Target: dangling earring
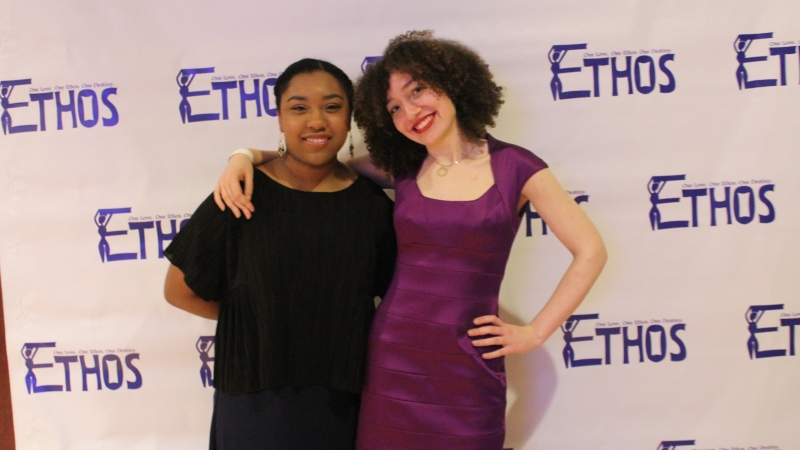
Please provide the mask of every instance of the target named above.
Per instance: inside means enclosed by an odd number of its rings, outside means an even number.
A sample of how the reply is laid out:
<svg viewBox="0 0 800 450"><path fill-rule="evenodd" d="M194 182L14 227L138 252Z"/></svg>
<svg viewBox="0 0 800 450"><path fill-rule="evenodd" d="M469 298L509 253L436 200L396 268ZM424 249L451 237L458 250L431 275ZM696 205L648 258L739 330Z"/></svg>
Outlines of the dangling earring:
<svg viewBox="0 0 800 450"><path fill-rule="evenodd" d="M345 139L345 143L342 146L337 153L344 151L346 147L347 148L351 157L351 160L354 156L354 148L353 144L352 135L350 131L349 130Z"/></svg>
<svg viewBox="0 0 800 450"><path fill-rule="evenodd" d="M285 140L285 136L283 132L282 131L279 135L278 152L278 154L280 158L284 158L286 151Z"/></svg>
<svg viewBox="0 0 800 450"><path fill-rule="evenodd" d="M351 157L351 159L354 158L354 147L353 143L352 136L351 132L348 132L349 148L349 153Z"/></svg>

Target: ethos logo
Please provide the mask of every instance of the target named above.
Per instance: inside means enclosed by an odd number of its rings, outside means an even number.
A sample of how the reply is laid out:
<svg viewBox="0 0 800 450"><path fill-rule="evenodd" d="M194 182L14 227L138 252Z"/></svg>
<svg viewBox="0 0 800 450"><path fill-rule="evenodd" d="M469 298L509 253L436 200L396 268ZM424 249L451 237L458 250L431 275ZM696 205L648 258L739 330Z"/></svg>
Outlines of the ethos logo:
<svg viewBox="0 0 800 450"><path fill-rule="evenodd" d="M171 241L186 224L191 216L189 213L177 214L131 216L127 217L127 230L123 225L120 229L112 230L111 220L115 216L131 214L131 208L106 208L97 210L94 219L97 231L100 236L99 247L100 258L102 263L126 260L147 259L147 236L149 235L152 243L153 231L147 230L155 230L155 239L157 243L158 258L164 258L165 242ZM115 247L119 246L127 249L136 248L131 238L121 238L128 235L128 231L136 231L138 235L138 251L130 252L113 252L108 238L114 238ZM119 222L115 222L115 227L120 227ZM122 241L127 240L127 245Z"/></svg>
<svg viewBox="0 0 800 450"><path fill-rule="evenodd" d="M367 56L363 61L361 65L362 74L363 73L365 73L367 68L382 58L381 56Z"/></svg>
<svg viewBox="0 0 800 450"><path fill-rule="evenodd" d="M526 237L531 237L533 234L533 220L541 220L541 235L548 235L548 228L546 223L537 212L533 210L530 202L527 202L519 214L525 220L526 228ZM566 191L567 194L572 196L575 201L578 205L589 201L589 195L584 191L578 190L576 191Z"/></svg>
<svg viewBox="0 0 800 450"><path fill-rule="evenodd" d="M695 440L676 440L674 441L662 441L657 448L657 450L672 450L676 449L680 447L689 446L695 446Z"/></svg>
<svg viewBox="0 0 800 450"><path fill-rule="evenodd" d="M734 48L738 65L736 71L736 80L740 90L767 87L777 86L780 79L780 86L787 86L787 56L798 54L798 41L785 41L773 39L773 32L768 33L746 34L738 35L734 42ZM762 65L753 64L764 62L772 67L771 71L776 78L751 79L748 71L748 67L758 68L761 74L766 68ZM748 53L752 45L763 40L768 42L768 55L766 47L761 51L753 50ZM769 59L777 55L777 62L775 58Z"/></svg>
<svg viewBox="0 0 800 450"><path fill-rule="evenodd" d="M554 45L548 53L548 59L551 64L552 77L550 86L554 101L561 100L601 96L601 91L606 92L610 85L612 96L617 96L627 85L627 95L634 94L634 85L637 92L645 95L657 91L661 93L672 93L676 87L675 77L667 63L674 60L675 56L669 49L629 50L602 52L587 51L588 46L585 42L581 44ZM592 72L592 90L584 90L574 89L573 86L588 85L588 78L584 76L569 76L566 85L561 76L565 74L582 72L582 68L590 68Z"/></svg>
<svg viewBox="0 0 800 450"><path fill-rule="evenodd" d="M734 218L738 224L763 223L772 223L776 217L775 207L766 194L775 190L775 185L769 180L759 179L702 183L685 183L686 175L653 176L647 184L651 205L649 217L652 230L690 227L690 220L666 220L660 206L667 204L678 203L687 198L682 208L671 207L668 217L673 218L679 217L686 218L691 217L691 226L696 227L707 218L711 226L717 226L719 213L724 213L723 218L727 224L731 224ZM676 183L668 184L677 181L683 181L678 192ZM704 210L709 213L698 213Z"/></svg>
<svg viewBox="0 0 800 450"><path fill-rule="evenodd" d="M49 122L52 130L52 120L56 119L56 129L61 130L67 127L78 128L78 124L85 128L92 128L100 124L105 127L116 126L119 121L119 114L111 98L117 94L117 88L111 83L82 83L34 87L30 79L4 80L0 82L0 103L2 110L1 122L4 135L27 132L46 131ZM30 101L15 101L25 97L26 92ZM34 112L36 108L29 103L37 103L38 111Z"/></svg>
<svg viewBox="0 0 800 450"><path fill-rule="evenodd" d="M239 106L239 118L244 119L248 118L248 104L253 106L249 108L258 117L262 117L262 112L274 118L277 114L277 110L271 106L271 92L276 83L279 73L255 73L232 75L214 75L215 67L204 68L185 68L180 70L177 75L176 80L181 98L179 105L180 116L183 123L189 123L206 121L229 120L230 116L229 109L232 103ZM210 110L215 112L194 112L189 98L195 98L199 104L198 97L211 96L211 91L215 91L214 95L219 101L203 102L204 111ZM199 84L207 87L210 80L210 90L190 90L194 82L194 88Z"/></svg>
<svg viewBox="0 0 800 450"><path fill-rule="evenodd" d="M781 450L781 447L776 445L761 445L733 446L707 447L709 446L695 447L695 440L675 440L673 441L662 441L659 445L656 450L681 450L680 447L687 447L691 446L693 448L685 450Z"/></svg>
<svg viewBox="0 0 800 450"><path fill-rule="evenodd" d="M200 336L196 344L196 348L199 353L199 357L202 363L200 370L200 376L203 387L214 387L213 372L208 363L215 361L215 356L211 356L214 352L215 336Z"/></svg>
<svg viewBox="0 0 800 450"><path fill-rule="evenodd" d="M25 343L20 351L28 371L25 376L26 387L29 394L51 392L72 391L72 379L74 372L70 370L80 367L82 391L88 391L91 386L95 386L98 391L104 389L117 390L124 386L131 391L142 387L142 373L133 363L141 357L134 349L119 349L63 351L51 350L47 356L37 354L43 349L56 349L56 342L46 342L44 343ZM37 379L37 375L44 378L50 383L58 381L60 384L43 384ZM55 364L63 364L63 378L56 368Z"/></svg>
<svg viewBox="0 0 800 450"><path fill-rule="evenodd" d="M745 315L750 336L747 342L747 347L750 359L756 359L787 356L787 348L775 349L761 349L758 337L759 334L784 332L787 336L788 340L788 353L791 357L796 355L795 336L796 336L795 327L800 325L800 313L780 313L780 326L764 327L759 327L759 321L761 321L764 315L774 311L780 311L784 309L784 304L770 304L766 305L756 305L750 306ZM775 318L771 318L773 323L778 314L772 314Z"/></svg>
<svg viewBox="0 0 800 450"><path fill-rule="evenodd" d="M595 322L594 334L577 335L580 322L600 320L599 314L582 314L571 316L561 327L565 344L563 352L564 361L567 368L612 364L612 355L617 355L613 360L618 361L620 348L623 356L623 364L629 364L638 352L638 362L643 363L646 355L648 361L657 363L668 359L673 362L680 362L687 358L687 347L678 332L686 330L686 326L681 319L660 319L625 321L617 321ZM602 336L603 346L583 344L579 346L581 356L588 355L605 355L601 358L578 358L578 353L572 344L594 341L595 336ZM631 357L631 349L638 351Z"/></svg>

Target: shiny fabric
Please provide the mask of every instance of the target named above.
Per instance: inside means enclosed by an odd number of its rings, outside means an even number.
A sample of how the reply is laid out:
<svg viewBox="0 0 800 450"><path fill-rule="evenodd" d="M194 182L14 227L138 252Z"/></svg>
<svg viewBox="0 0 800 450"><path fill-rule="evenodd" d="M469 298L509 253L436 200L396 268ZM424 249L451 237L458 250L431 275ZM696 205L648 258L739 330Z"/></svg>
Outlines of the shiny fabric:
<svg viewBox="0 0 800 450"><path fill-rule="evenodd" d="M372 324L358 432L357 448L373 450L408 449L435 449L482 450L502 448L505 433L506 381L502 358L483 361L481 355L497 347L474 347L467 333L476 317L498 313L498 295L512 243L520 223L517 208L523 184L535 173L547 165L525 149L498 141L489 136L489 149L495 184L478 199L471 201L443 201L424 197L419 190L413 172L395 179L396 197L394 219L398 242L398 258L393 280Z"/></svg>

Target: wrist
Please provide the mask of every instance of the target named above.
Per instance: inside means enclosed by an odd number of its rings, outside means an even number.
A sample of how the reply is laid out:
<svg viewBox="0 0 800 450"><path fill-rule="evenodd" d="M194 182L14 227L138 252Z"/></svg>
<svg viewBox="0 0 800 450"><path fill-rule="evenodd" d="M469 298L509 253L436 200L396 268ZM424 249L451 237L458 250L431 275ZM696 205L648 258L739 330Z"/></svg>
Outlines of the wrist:
<svg viewBox="0 0 800 450"><path fill-rule="evenodd" d="M245 156L249 159L251 164L255 164L255 157L253 153L250 149L244 148L241 148L234 150L229 157L229 159L236 155L240 154Z"/></svg>
<svg viewBox="0 0 800 450"><path fill-rule="evenodd" d="M536 327L531 323L526 325L530 331L530 343L533 349L540 347L546 341L547 337L542 335L540 327Z"/></svg>

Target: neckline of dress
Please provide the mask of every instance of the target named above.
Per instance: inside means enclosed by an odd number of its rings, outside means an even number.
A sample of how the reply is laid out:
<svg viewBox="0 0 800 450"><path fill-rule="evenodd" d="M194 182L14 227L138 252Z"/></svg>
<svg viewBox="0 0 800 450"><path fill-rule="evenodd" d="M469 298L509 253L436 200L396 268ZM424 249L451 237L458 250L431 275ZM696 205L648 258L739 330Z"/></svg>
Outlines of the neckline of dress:
<svg viewBox="0 0 800 450"><path fill-rule="evenodd" d="M477 198L468 200L447 200L428 197L423 194L417 182L417 177L421 168L421 167L416 170L413 175L413 184L418 194L424 199L438 202L451 203L465 203L476 202L486 197L489 193L491 191L497 187L497 181L493 154L496 149L497 140L487 133L486 138L488 146L488 150L487 152L490 159L490 167L492 172L493 180L493 184Z"/></svg>
<svg viewBox="0 0 800 450"><path fill-rule="evenodd" d="M270 182L275 185L288 191L304 194L336 194L343 193L351 188L364 177L358 176L351 184L344 188L336 191L305 191L289 187L282 184L273 178L263 171L257 168L254 168L254 171L260 173Z"/></svg>

